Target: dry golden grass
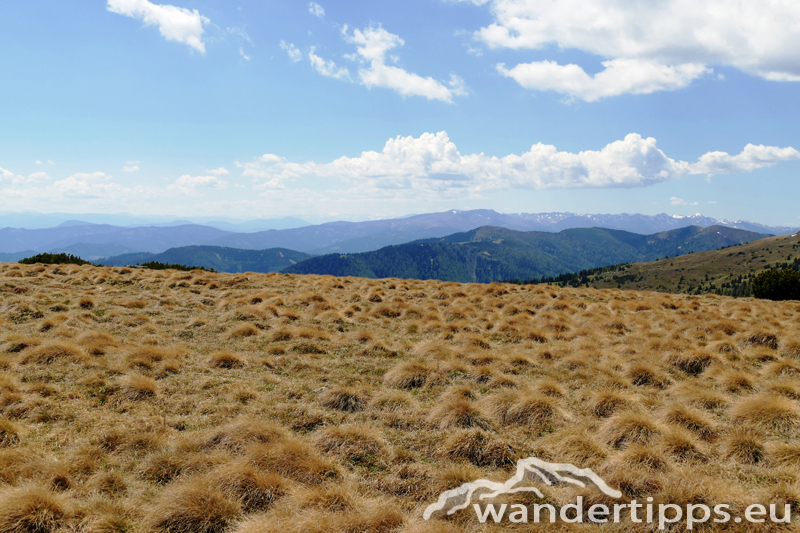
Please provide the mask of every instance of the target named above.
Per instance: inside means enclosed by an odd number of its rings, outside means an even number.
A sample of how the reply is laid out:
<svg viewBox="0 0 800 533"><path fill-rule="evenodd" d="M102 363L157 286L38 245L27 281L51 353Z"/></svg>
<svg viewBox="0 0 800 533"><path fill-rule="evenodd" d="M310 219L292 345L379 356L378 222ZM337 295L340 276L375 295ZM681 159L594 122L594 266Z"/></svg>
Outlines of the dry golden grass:
<svg viewBox="0 0 800 533"><path fill-rule="evenodd" d="M519 528L478 523L470 511L430 522L421 521L421 512L442 491L479 478L507 480L517 458L534 456L591 468L628 496L672 503L715 500L739 509L748 503L776 498L797 505L800 482L800 306L796 303L623 291L304 276L156 271L139 269L0 264L0 532L329 532L480 532ZM555 503L572 501L575 490L547 488L546 497ZM590 526L591 531L644 532L645 526L628 522L618 527ZM558 524L565 531L588 531L587 525Z"/></svg>

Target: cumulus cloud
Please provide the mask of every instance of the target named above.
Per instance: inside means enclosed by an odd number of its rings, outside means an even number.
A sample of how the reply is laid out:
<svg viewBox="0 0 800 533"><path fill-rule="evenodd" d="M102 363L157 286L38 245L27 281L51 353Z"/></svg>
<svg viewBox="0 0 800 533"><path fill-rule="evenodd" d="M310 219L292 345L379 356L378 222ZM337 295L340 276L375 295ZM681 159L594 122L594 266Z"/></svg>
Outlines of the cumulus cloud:
<svg viewBox="0 0 800 533"><path fill-rule="evenodd" d="M308 4L309 12L313 15L319 18L323 18L325 14L325 10L321 5L313 1Z"/></svg>
<svg viewBox="0 0 800 533"><path fill-rule="evenodd" d="M208 170L208 174L215 176L219 176L228 175L231 173L224 167L217 167L219 168Z"/></svg>
<svg viewBox="0 0 800 533"><path fill-rule="evenodd" d="M339 67L331 60L327 61L316 55L316 47L311 47L309 54L309 59L312 66L319 74L341 80L349 80L351 79L349 70L345 67Z"/></svg>
<svg viewBox="0 0 800 533"><path fill-rule="evenodd" d="M625 92L636 93L679 89L717 65L734 67L749 74L776 81L800 81L800 33L796 30L800 15L800 3L789 0L765 2L746 0L731 3L724 0L665 0L657 2L620 2L616 0L599 0L589 3L579 0L489 0L494 22L476 32L475 37L491 48L538 49L554 44L563 49L576 49L607 59L604 71L592 78L573 65L551 65L544 62L521 64L506 71L517 74L513 78L528 88L560 91L578 98L611 96ZM557 76L555 81L546 79L547 71Z"/></svg>
<svg viewBox="0 0 800 533"><path fill-rule="evenodd" d="M0 182L12 185L29 185L51 180L51 177L45 172L37 172L27 175L29 176L17 175L6 169L0 167ZM8 191L4 191L5 194Z"/></svg>
<svg viewBox="0 0 800 533"><path fill-rule="evenodd" d="M356 29L350 34L346 25L341 32L346 42L356 45L356 53L344 56L349 60L359 63L356 81L369 89L376 87L393 90L404 97L415 96L452 103L453 97L468 94L464 80L452 73L447 84L430 77L424 77L387 63L387 52L405 44L404 40L397 35L390 33L379 26L372 26L362 30ZM331 60L325 60L316 54L316 48L312 47L309 56L312 67L322 75L348 81L354 81L348 68L338 66ZM391 56L391 60L396 62L397 57Z"/></svg>
<svg viewBox="0 0 800 533"><path fill-rule="evenodd" d="M450 87L430 77L423 77L394 66L386 64L386 55L390 50L404 45L404 40L379 26L374 26L361 30L355 29L351 36L345 27L343 33L345 40L357 46L357 57L364 66L358 72L361 83L368 88L377 87L387 88L395 91L404 96L418 96L452 103L454 95L463 95L465 92L463 80L454 75L450 82Z"/></svg>
<svg viewBox="0 0 800 533"><path fill-rule="evenodd" d="M167 187L168 190L177 192L186 195L199 195L198 188L206 188L223 189L228 185L225 181L216 176L211 175L203 176L182 175L172 184Z"/></svg>
<svg viewBox="0 0 800 533"><path fill-rule="evenodd" d="M210 20L202 15L196 10L191 10L170 5L154 4L147 0L108 0L107 7L108 11L141 20L147 25L157 26L162 36L166 39L183 43L202 53L205 53L205 45L203 41L204 25L209 24Z"/></svg>
<svg viewBox="0 0 800 533"><path fill-rule="evenodd" d="M550 90L589 102L597 101L602 98L624 94L647 94L659 91L674 90L686 87L695 79L713 71L701 64L686 64L674 66L661 65L657 63L632 59L616 59L602 62L604 70L590 77L580 66L574 64L560 65L552 61L544 61L521 64L507 70L504 64L497 64L497 70L503 75L512 78L525 88L537 90Z"/></svg>
<svg viewBox="0 0 800 533"><path fill-rule="evenodd" d="M295 63L301 61L302 57L302 53L293 43L287 43L281 39L280 44L281 49L287 52L287 54L291 60Z"/></svg>
<svg viewBox="0 0 800 533"><path fill-rule="evenodd" d="M92 173L77 173L72 175L65 179L57 181L53 184L53 188L56 193L64 197L81 198L89 199L96 198L108 198L116 193L120 193L124 191L124 187L112 182L113 177L102 172L94 172Z"/></svg>
<svg viewBox="0 0 800 533"><path fill-rule="evenodd" d="M136 171L140 170L140 167L135 163L129 163L122 167L122 171L128 173L136 172Z"/></svg>
<svg viewBox="0 0 800 533"><path fill-rule="evenodd" d="M449 190L460 189L475 193L488 190L623 187L642 187L693 174L722 174L735 171L748 172L784 161L800 158L800 154L792 148L754 147L750 144L738 155L713 152L703 156L695 163L673 160L657 147L656 140L633 133L598 150L590 150L574 153L560 151L554 146L537 143L524 153L498 157L482 154L461 154L446 132L424 134L417 138L400 136L388 140L380 152L366 151L357 157L342 157L329 163L291 162L274 154L265 154L253 162L237 163L243 170L243 175L254 178L265 188L284 188L286 181L306 176L339 178L353 185L378 189Z"/></svg>

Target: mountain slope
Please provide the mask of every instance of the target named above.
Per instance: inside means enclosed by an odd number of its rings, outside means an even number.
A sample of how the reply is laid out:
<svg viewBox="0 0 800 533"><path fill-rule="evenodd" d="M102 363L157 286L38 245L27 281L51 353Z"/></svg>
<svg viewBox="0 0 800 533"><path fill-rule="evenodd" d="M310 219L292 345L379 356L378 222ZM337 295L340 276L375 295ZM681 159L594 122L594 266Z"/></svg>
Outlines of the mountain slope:
<svg viewBox="0 0 800 533"><path fill-rule="evenodd" d="M722 249L689 254L678 257L643 263L621 265L617 268L589 275L583 284L599 288L619 288L641 290L653 290L678 293L712 293L736 296L750 296L749 286L755 274L772 267L797 269L800 265L800 237L796 234L791 236L776 236Z"/></svg>
<svg viewBox="0 0 800 533"><path fill-rule="evenodd" d="M221 272L275 272L311 257L307 254L288 249L278 248L263 250L246 250L230 248L209 246L189 246L170 249L162 253L156 254L144 253L126 254L105 259L101 263L108 266L122 266L152 261L170 264L180 264L190 266L201 266L214 269Z"/></svg>
<svg viewBox="0 0 800 533"><path fill-rule="evenodd" d="M438 239L430 239L359 254L331 254L312 258L285 269L285 273L324 274L375 278L392 277L423 279L436 279L464 282L488 282L512 279L529 279L592 268L599 266L625 262L649 260L665 256L732 245L763 238L763 234L716 226L708 228L692 227L649 235L642 235L616 230L597 228L566 230L556 234L543 232L523 232L488 226L456 234Z"/></svg>

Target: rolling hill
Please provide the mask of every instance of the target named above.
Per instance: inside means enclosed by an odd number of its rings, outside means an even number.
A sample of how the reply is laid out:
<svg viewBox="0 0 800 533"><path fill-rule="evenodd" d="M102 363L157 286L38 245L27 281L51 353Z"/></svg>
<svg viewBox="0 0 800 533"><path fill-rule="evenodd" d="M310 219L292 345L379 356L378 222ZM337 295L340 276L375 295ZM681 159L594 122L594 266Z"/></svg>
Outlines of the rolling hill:
<svg viewBox="0 0 800 533"><path fill-rule="evenodd" d="M623 231L598 228L564 230L558 233L536 232L522 232L490 226L485 226L472 231L385 248L376 251L356 254L330 254L312 258L283 270L287 273L322 274L376 278L392 277L470 282L489 282L516 279L529 279L624 262L647 261L662 257L714 249L764 238L764 234L718 226L703 228L696 226L648 235L641 235Z"/></svg>
<svg viewBox="0 0 800 533"><path fill-rule="evenodd" d="M796 270L800 267L800 236L796 234L789 236L776 236L722 249L696 253L651 262L622 265L586 276L584 285L599 288L618 288L694 294L711 293L733 296L750 296L750 281L759 273L769 268L792 268Z"/></svg>
<svg viewBox="0 0 800 533"><path fill-rule="evenodd" d="M189 246L173 248L159 254L143 253L125 254L101 260L102 264L110 266L123 266L152 261L164 263L211 268L221 272L260 272L264 273L279 271L286 267L307 259L312 256L304 253L282 248L275 248L263 250L246 250L231 248L211 246Z"/></svg>

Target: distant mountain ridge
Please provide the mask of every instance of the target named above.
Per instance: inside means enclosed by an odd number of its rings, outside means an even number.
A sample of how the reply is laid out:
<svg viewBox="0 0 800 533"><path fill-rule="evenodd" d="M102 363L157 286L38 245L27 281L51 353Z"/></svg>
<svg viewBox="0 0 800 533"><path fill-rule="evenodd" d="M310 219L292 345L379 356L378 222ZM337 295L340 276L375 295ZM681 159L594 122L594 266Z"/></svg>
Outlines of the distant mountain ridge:
<svg viewBox="0 0 800 533"><path fill-rule="evenodd" d="M284 269L284 273L321 274L375 278L390 277L485 283L515 279L526 280L620 263L650 260L744 243L767 237L763 234L717 225L706 228L694 226L647 235L603 228L574 228L557 233L541 232L524 232L489 226L436 239L428 239L357 254L331 254L315 257Z"/></svg>
<svg viewBox="0 0 800 533"><path fill-rule="evenodd" d="M128 227L88 223L75 214L73 219L65 218L58 227L41 229L0 228L0 253L13 253L31 250L38 252L67 251L80 244L81 253L93 258L106 257L114 253L110 245L136 252L161 253L171 248L203 245L256 250L283 248L313 254L365 252L421 239L438 238L488 225L520 231L538 231L557 232L573 228L602 227L642 234L651 234L683 227L719 225L762 233L785 234L796 232L796 228L772 227L741 221L718 221L701 215L685 216L625 214L611 215L581 215L570 213L504 214L489 210L451 211L424 214L395 219L354 222L339 221L316 225L245 233L240 229L246 226L231 225L232 230L197 224L181 224L175 221L151 226Z"/></svg>
<svg viewBox="0 0 800 533"><path fill-rule="evenodd" d="M264 250L246 250L230 248L209 246L189 246L170 249L160 254L144 253L125 254L103 260L98 263L110 266L124 266L153 261L162 263L211 268L221 272L275 272L312 257L307 254L288 249L276 248Z"/></svg>

